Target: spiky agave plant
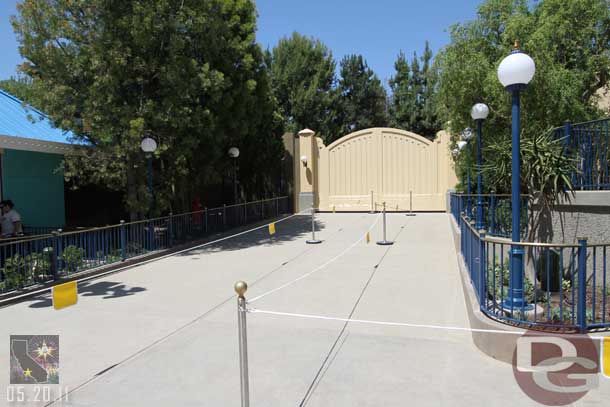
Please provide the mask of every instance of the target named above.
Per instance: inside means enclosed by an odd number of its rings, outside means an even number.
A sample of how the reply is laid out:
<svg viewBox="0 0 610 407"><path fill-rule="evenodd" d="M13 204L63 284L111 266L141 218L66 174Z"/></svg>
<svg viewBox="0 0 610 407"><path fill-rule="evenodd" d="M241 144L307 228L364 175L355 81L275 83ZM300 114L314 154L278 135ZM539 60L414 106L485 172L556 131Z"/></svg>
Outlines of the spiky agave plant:
<svg viewBox="0 0 610 407"><path fill-rule="evenodd" d="M529 239L546 241L552 238L552 231L548 230L548 221L553 207L563 200L569 201L573 195L571 177L577 171L576 160L573 153L566 147L564 139L555 137L551 130L543 133L530 136L522 135L520 152L521 160L521 193L529 196L529 213L533 215L528 218ZM485 150L486 163L483 167L484 177L491 189L499 193L509 193L511 184L511 166L512 162L511 141L508 137L489 143Z"/></svg>

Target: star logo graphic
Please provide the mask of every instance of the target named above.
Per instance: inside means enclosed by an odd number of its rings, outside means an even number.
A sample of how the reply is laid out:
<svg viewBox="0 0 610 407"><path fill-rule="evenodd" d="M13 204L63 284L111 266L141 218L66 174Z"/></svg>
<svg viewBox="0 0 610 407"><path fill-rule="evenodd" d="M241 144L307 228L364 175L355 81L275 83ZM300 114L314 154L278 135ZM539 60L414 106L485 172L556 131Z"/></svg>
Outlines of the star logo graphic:
<svg viewBox="0 0 610 407"><path fill-rule="evenodd" d="M27 377L32 377L31 374L32 372L29 368L24 371L24 376Z"/></svg>

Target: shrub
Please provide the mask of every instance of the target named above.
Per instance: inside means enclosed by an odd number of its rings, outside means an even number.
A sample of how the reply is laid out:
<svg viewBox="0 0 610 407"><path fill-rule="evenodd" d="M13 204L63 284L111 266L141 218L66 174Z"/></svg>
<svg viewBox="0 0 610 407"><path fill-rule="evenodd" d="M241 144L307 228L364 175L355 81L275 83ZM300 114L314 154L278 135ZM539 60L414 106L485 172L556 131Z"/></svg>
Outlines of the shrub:
<svg viewBox="0 0 610 407"><path fill-rule="evenodd" d="M5 277L5 288L12 288L14 289L23 287L27 281L28 277L25 266L25 261L24 257L16 253L13 257L6 259L5 264L3 270Z"/></svg>
<svg viewBox="0 0 610 407"><path fill-rule="evenodd" d="M72 245L66 247L63 251L62 255L62 259L64 262L66 271L70 272L74 272L79 270L83 266L84 262L84 257L85 249L81 248Z"/></svg>

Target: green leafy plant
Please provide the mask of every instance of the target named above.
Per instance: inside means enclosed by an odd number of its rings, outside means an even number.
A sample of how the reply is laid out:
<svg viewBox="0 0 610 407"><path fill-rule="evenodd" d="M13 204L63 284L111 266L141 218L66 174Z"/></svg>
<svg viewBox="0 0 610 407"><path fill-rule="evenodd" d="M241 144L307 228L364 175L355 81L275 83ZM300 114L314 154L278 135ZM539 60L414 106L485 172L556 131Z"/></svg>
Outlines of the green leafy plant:
<svg viewBox="0 0 610 407"><path fill-rule="evenodd" d="M145 252L146 251L140 243L136 242L131 242L127 244L126 249L128 256L132 256L141 254Z"/></svg>
<svg viewBox="0 0 610 407"><path fill-rule="evenodd" d="M121 251L119 250L114 250L109 253L107 253L107 254L102 251L98 251L96 255L97 260L102 260L103 258L104 263L108 264L120 261L122 258Z"/></svg>
<svg viewBox="0 0 610 407"><path fill-rule="evenodd" d="M497 264L496 265L487 269L487 286L489 295L493 297L498 302L501 298L506 299L508 295L508 290L510 282L510 277L509 266L506 264L503 265ZM542 296L538 296L535 298L535 287L530 278L526 275L524 278L523 285L525 299L529 302L534 302L534 298L539 302L544 302L546 299Z"/></svg>
<svg viewBox="0 0 610 407"><path fill-rule="evenodd" d="M550 130L533 136L523 135L521 143L521 163L523 184L520 189L529 196L528 201L536 207L535 211L528 211L534 215L528 218L529 240L547 241L551 236L549 231L545 229L545 220L549 219L552 208L563 199L569 200L573 194L572 190L571 175L577 171L575 158L565 152L564 140L555 137ZM510 191L512 156L511 142L509 138L491 141L486 149L485 156L489 158L483 169L485 178L492 188L499 191Z"/></svg>
<svg viewBox="0 0 610 407"><path fill-rule="evenodd" d="M76 246L73 245L65 247L62 254L62 259L65 265L65 269L69 272L75 272L79 270L84 264L84 258L85 250Z"/></svg>
<svg viewBox="0 0 610 407"><path fill-rule="evenodd" d="M5 260L5 264L3 270L5 277L5 288L9 289L13 289L20 288L24 286L28 278L26 273L25 262L25 258L19 254L15 254L15 255Z"/></svg>
<svg viewBox="0 0 610 407"><path fill-rule="evenodd" d="M558 305L551 310L551 321L556 322L567 322L572 320L572 313L570 308L566 306L562 307L561 309Z"/></svg>
<svg viewBox="0 0 610 407"><path fill-rule="evenodd" d="M44 249L42 253L33 253L27 256L26 257L26 263L30 269L32 275L35 281L43 281L51 272L52 252Z"/></svg>

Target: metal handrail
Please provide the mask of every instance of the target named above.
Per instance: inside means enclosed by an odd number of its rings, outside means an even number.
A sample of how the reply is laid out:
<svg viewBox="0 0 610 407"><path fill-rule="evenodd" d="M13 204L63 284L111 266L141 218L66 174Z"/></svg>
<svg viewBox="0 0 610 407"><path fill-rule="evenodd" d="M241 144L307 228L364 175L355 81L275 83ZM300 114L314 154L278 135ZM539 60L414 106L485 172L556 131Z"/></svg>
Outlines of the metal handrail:
<svg viewBox="0 0 610 407"><path fill-rule="evenodd" d="M482 240L486 242L492 243L507 244L512 244L521 246L540 247L564 247L577 248L580 246L576 243L553 243L531 242L524 241L514 242L509 238L493 237L485 236L481 238L481 233L474 228L475 221L466 217L462 215L462 217L466 224L471 230L474 233ZM589 247L594 246L609 246L610 242L606 244L589 245Z"/></svg>
<svg viewBox="0 0 610 407"><path fill-rule="evenodd" d="M288 198L286 195L278 197L254 201L246 202L229 206L224 206L213 208L208 208L200 211L188 212L178 214L174 214L162 217L151 218L142 220L127 222L111 225L94 227L80 230L58 233L58 232L42 235L16 237L5 240L7 241L0 240L0 247L12 244L17 242L36 241L52 237L56 234L63 236L70 236L87 232L93 232L107 230L124 226L140 224L144 224L157 221L167 220L171 217L189 216L190 215L203 214L210 211L218 210L222 210L226 208L234 207L266 202L275 201Z"/></svg>
<svg viewBox="0 0 610 407"><path fill-rule="evenodd" d="M571 125L572 127L590 124L600 122L607 121L610 119L608 118L605 118L601 119L597 119L583 122L575 123L571 123ZM554 131L564 129L565 126L560 126L552 129L552 131Z"/></svg>
<svg viewBox="0 0 610 407"><path fill-rule="evenodd" d="M486 197L512 197L512 195L510 194L469 194L453 192L452 191L451 195L466 197L479 197L477 196ZM523 198L529 197L528 193L519 195Z"/></svg>

